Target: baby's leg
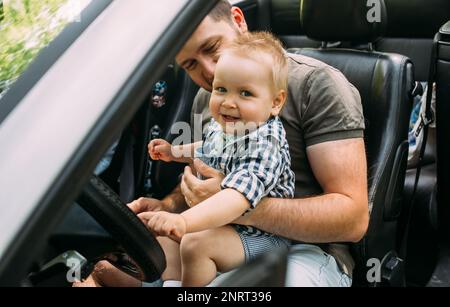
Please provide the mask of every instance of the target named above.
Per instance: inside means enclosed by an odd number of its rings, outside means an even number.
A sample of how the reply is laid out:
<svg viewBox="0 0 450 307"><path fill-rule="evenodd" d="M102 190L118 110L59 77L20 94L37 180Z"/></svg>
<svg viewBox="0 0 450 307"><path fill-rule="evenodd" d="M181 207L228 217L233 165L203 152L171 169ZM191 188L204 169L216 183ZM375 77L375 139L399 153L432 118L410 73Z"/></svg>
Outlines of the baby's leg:
<svg viewBox="0 0 450 307"><path fill-rule="evenodd" d="M184 236L181 242L182 278L182 282L183 286L206 286L216 277L217 271L225 272L235 268L244 263L245 257L243 246L240 238L236 231L231 226L226 226L218 228L189 234Z"/></svg>
<svg viewBox="0 0 450 307"><path fill-rule="evenodd" d="M180 244L167 237L157 237L158 242L159 242L163 249L166 257L166 270L162 273L161 278L164 281L172 280L175 281L181 281L181 265L180 248Z"/></svg>

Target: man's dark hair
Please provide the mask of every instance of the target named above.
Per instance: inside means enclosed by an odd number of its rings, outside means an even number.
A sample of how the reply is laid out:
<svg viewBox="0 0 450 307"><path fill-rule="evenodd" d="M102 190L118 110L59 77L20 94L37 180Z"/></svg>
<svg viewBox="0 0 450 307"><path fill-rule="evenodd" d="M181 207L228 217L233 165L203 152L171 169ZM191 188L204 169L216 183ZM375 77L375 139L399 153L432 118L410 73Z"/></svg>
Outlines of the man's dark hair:
<svg viewBox="0 0 450 307"><path fill-rule="evenodd" d="M213 9L209 12L208 16L212 18L215 22L218 22L223 20L232 23L231 11L231 7L232 7L228 0L220 0Z"/></svg>

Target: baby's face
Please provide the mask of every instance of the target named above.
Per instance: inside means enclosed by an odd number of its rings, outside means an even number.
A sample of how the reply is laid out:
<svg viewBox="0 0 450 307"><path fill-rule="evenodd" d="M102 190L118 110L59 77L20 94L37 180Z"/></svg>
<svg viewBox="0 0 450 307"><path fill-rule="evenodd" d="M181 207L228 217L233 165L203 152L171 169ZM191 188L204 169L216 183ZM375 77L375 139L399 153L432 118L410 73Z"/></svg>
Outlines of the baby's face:
<svg viewBox="0 0 450 307"><path fill-rule="evenodd" d="M276 94L273 88L272 71L270 66L271 62L269 57L256 60L230 53L224 53L220 58L217 64L213 84L213 89L210 102L210 110L213 117L224 129L228 133L232 133L236 124L253 125L258 126L267 121L271 115L277 115L279 110L274 105Z"/></svg>

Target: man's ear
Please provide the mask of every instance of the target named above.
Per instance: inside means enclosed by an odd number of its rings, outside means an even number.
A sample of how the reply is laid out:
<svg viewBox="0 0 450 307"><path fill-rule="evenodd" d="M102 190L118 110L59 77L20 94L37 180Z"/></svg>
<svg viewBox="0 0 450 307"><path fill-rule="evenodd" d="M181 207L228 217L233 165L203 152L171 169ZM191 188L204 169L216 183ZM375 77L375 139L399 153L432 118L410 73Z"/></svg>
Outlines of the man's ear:
<svg viewBox="0 0 450 307"><path fill-rule="evenodd" d="M272 110L271 115L276 116L279 114L286 100L287 95L285 90L280 90L275 97L272 104Z"/></svg>
<svg viewBox="0 0 450 307"><path fill-rule="evenodd" d="M243 12L242 11L239 7L233 6L231 9L232 19L242 34L248 32L248 29Z"/></svg>

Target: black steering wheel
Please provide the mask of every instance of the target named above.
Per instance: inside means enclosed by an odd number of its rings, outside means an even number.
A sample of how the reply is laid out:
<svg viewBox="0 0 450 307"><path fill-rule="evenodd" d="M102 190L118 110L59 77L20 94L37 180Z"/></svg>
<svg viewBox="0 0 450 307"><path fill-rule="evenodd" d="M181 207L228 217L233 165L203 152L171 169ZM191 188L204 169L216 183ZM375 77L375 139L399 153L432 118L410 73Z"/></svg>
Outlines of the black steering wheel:
<svg viewBox="0 0 450 307"><path fill-rule="evenodd" d="M151 282L160 277L166 266L165 257L163 250L157 240L131 210L123 203L115 192L97 176L92 176L77 200L78 204L94 218L117 242L120 247L103 255L101 259L107 260L117 268L134 277L142 281Z"/></svg>

